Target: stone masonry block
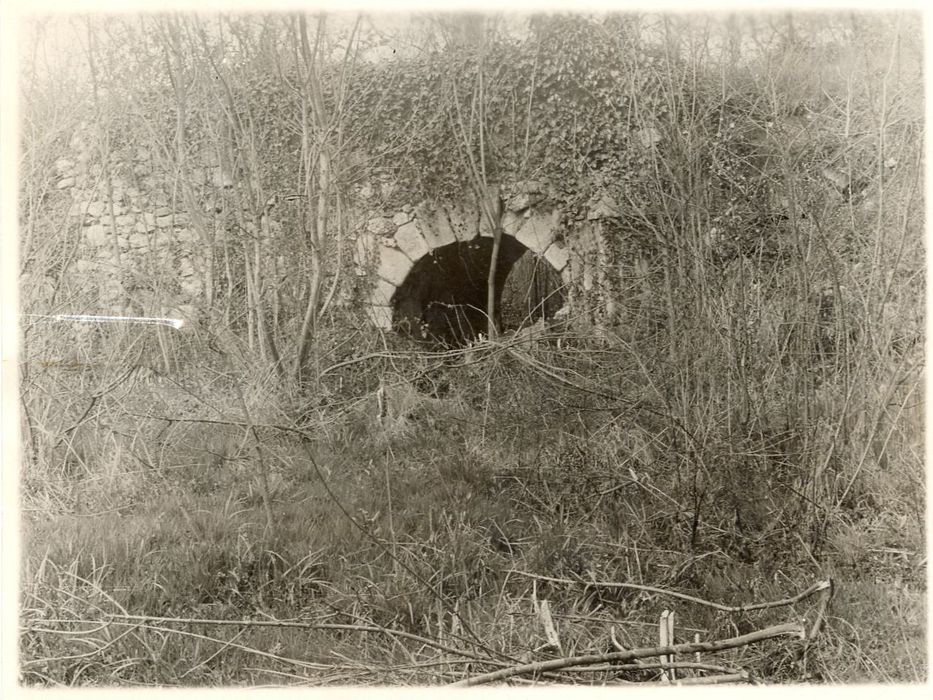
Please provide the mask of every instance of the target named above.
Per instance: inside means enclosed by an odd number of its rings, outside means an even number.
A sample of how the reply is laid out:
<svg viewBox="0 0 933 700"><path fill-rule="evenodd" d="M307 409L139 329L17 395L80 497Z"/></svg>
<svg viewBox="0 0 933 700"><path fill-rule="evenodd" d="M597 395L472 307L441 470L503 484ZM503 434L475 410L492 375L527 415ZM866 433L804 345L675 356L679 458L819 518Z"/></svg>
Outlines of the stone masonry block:
<svg viewBox="0 0 933 700"><path fill-rule="evenodd" d="M507 205L508 210L514 212L522 212L539 203L545 199L544 194L530 193L521 193L514 196L508 200Z"/></svg>
<svg viewBox="0 0 933 700"><path fill-rule="evenodd" d="M502 227L505 234L515 237L525 221L525 218L514 212L506 211L502 220Z"/></svg>
<svg viewBox="0 0 933 700"><path fill-rule="evenodd" d="M480 210L478 213L479 217L478 222L478 232L481 237L493 238L494 234L493 230L486 215Z"/></svg>
<svg viewBox="0 0 933 700"><path fill-rule="evenodd" d="M395 239L399 247L412 261L416 261L430 252L430 247L420 231L417 223L412 222L401 225L395 235Z"/></svg>
<svg viewBox="0 0 933 700"><path fill-rule="evenodd" d="M461 242L467 242L476 238L479 232L478 227L478 220L475 215L475 212L469 213L459 206L453 206L446 209L447 216L450 222L450 225L456 239Z"/></svg>
<svg viewBox="0 0 933 700"><path fill-rule="evenodd" d="M447 245L455 243L457 239L451 227L451 225L445 213L440 210L429 212L422 210L418 214L419 227L428 246L431 250Z"/></svg>
<svg viewBox="0 0 933 700"><path fill-rule="evenodd" d="M607 194L603 195L587 215L587 220L598 220L603 219L618 218L622 216L622 211L619 206L611 196Z"/></svg>
<svg viewBox="0 0 933 700"><path fill-rule="evenodd" d="M534 214L526 220L524 224L515 235L516 239L536 254L543 254L553 242L559 221L559 212L555 212Z"/></svg>
<svg viewBox="0 0 933 700"><path fill-rule="evenodd" d="M379 248L380 259L377 273L380 278L399 286L404 282L413 265L412 261L401 251L393 248L383 247Z"/></svg>
<svg viewBox="0 0 933 700"><path fill-rule="evenodd" d="M139 233L135 233L129 236L129 243L130 247L137 248L141 248L146 247L149 243L149 237L145 234Z"/></svg>
<svg viewBox="0 0 933 700"><path fill-rule="evenodd" d="M392 324L392 308L388 306L375 305L368 307L368 312L370 319L376 327L385 330L391 330Z"/></svg>
<svg viewBox="0 0 933 700"><path fill-rule="evenodd" d="M102 246L108 244L108 236L103 226L99 225L93 225L85 228L85 235L88 243L95 246Z"/></svg>
<svg viewBox="0 0 933 700"><path fill-rule="evenodd" d="M544 254L545 259L554 267L556 271L561 272L567 267L569 256L569 252L567 248L560 244L555 242L548 247Z"/></svg>
<svg viewBox="0 0 933 700"><path fill-rule="evenodd" d="M371 304L378 306L387 306L391 305L393 297L398 287L391 282L381 279L376 282L375 288L371 296Z"/></svg>
<svg viewBox="0 0 933 700"><path fill-rule="evenodd" d="M581 252L576 248L570 251L568 264L563 272L570 276L570 281L574 283L582 283L583 273L585 265L585 261Z"/></svg>

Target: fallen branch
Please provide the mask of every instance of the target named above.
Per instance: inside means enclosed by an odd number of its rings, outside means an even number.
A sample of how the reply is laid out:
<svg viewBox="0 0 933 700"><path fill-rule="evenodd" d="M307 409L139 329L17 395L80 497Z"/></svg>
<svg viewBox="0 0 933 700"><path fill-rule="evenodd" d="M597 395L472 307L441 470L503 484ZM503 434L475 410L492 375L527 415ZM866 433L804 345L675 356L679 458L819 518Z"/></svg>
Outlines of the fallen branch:
<svg viewBox="0 0 933 700"><path fill-rule="evenodd" d="M659 646L663 647L670 646L674 641L674 612L670 610L665 610L661 615L659 622ZM669 682L676 680L676 673L673 669L669 670L662 670L662 677L664 681ZM659 658L663 667L667 667L672 662L673 658L665 654Z"/></svg>
<svg viewBox="0 0 933 700"><path fill-rule="evenodd" d="M810 641L817 636L822 628L827 610L830 602L834 594L834 586L831 579L825 582L829 584L825 588L816 617L807 637Z"/></svg>
<svg viewBox="0 0 933 700"><path fill-rule="evenodd" d="M396 638L405 638L442 651L464 657L475 662L503 665L505 662L484 657L465 650L453 648L426 637L403 631L379 626L333 623L321 623L280 620L248 620L242 619L228 620L205 618L186 618L108 613L105 620L66 619L54 620L43 619L34 621L41 624L57 623L70 623L101 624L92 632L111 624L123 624L116 621L127 621L165 623L246 627L263 627L296 628L311 630L329 630L352 631L370 633L380 633ZM35 626L27 626L28 631L60 633L59 631Z"/></svg>
<svg viewBox="0 0 933 700"><path fill-rule="evenodd" d="M533 587L532 598L533 606L537 613L545 633L545 636L548 642L548 647L560 653L563 653L559 637L550 612L549 602L546 600L538 601L535 589Z"/></svg>
<svg viewBox="0 0 933 700"><path fill-rule="evenodd" d="M747 604L736 606L730 606L706 600L678 592L647 585L627 583L565 579L545 576L512 569L511 573L539 580L544 580L550 582L608 588L620 588L638 590L684 600L730 613L739 613L785 606L796 603L820 591L830 589L832 585L829 580L816 582L804 591L790 598L770 602Z"/></svg>
<svg viewBox="0 0 933 700"><path fill-rule="evenodd" d="M683 669L707 671L722 674L731 674L740 673L742 669L737 669L723 665L698 662L639 662L628 664L610 664L573 667L567 667L561 670L568 672L604 672L658 670L667 669Z"/></svg>
<svg viewBox="0 0 933 700"><path fill-rule="evenodd" d="M806 642L803 649L803 656L801 664L802 671L805 679L807 677L809 662L809 653L811 646L824 625L829 605L834 595L834 588L832 580L830 578L828 588L823 592L816 616L807 635Z"/></svg>
<svg viewBox="0 0 933 700"><path fill-rule="evenodd" d="M684 678L673 682L673 686L704 685L724 684L733 683L752 683L751 675L746 671L743 670L733 674L725 674L713 676Z"/></svg>
<svg viewBox="0 0 933 700"><path fill-rule="evenodd" d="M139 621L127 622L113 620L110 624L117 626L126 626L131 628L124 635L120 635L117 639L138 629L144 629L173 634L216 643L225 648L236 649L246 653L305 668L317 670L334 670L334 665L319 664L282 656L237 643L231 641L187 631L173 628L147 624ZM47 663L72 657L53 658L32 660L31 663ZM29 631L45 631L40 629L33 628ZM102 649L95 649L93 653L99 653ZM72 658L80 658L76 656Z"/></svg>
<svg viewBox="0 0 933 700"><path fill-rule="evenodd" d="M570 657L518 665L458 681L451 685L467 687L494 682L519 675L534 674L577 666L583 666L606 662L617 661L628 662L642 658L670 655L691 654L697 652L711 652L745 646L776 637L793 636L804 640L806 632L801 622L793 622L770 627L741 636L714 641L685 643L662 647L634 649L628 651Z"/></svg>

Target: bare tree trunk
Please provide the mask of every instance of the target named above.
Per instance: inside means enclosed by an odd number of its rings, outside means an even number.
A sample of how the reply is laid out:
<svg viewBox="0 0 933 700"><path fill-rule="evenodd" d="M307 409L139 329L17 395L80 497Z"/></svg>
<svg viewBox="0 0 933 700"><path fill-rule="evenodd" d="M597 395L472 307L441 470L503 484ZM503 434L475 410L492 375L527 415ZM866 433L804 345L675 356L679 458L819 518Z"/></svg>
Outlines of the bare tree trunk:
<svg viewBox="0 0 933 700"><path fill-rule="evenodd" d="M262 214L259 214L254 224L254 230L253 253L254 257L253 272L255 276L254 283L255 301L258 329L260 333L260 339L264 357L272 362L277 374L280 370L280 360L273 334L266 319L264 297L265 280L262 274L263 265L262 236L264 227Z"/></svg>
<svg viewBox="0 0 933 700"><path fill-rule="evenodd" d="M328 157L321 151L318 158L318 199L315 218L311 233L311 245L312 253L310 290L300 333L294 376L299 377L318 325L318 314L323 273L321 242L327 222L327 188L329 176Z"/></svg>
<svg viewBox="0 0 933 700"><path fill-rule="evenodd" d="M472 122L468 131L461 112L456 81L453 82L453 99L456 122L451 114L451 124L458 133L461 153L469 174L471 183L483 216L486 220L493 234L493 244L487 278L487 296L486 311L488 336L493 340L497 335L496 281L502 234L502 207L498 187L490 188L487 177L485 149L485 88L484 75L485 29L479 32L480 53L477 82L477 87L474 93L474 108L471 113L478 113L479 161L478 165L471 150L472 144Z"/></svg>
<svg viewBox="0 0 933 700"><path fill-rule="evenodd" d="M243 249L247 286L248 320L251 348L253 331L263 357L272 364L278 374L282 370L279 352L276 345L274 331L270 329L265 313L264 252L262 248L262 219L266 202L259 178L259 160L255 136L256 129L247 103L245 120L238 114L234 97L225 69L212 58L206 35L203 28L199 26L198 31L202 46L222 89L220 103L224 110L227 125L231 133L229 150L237 149L236 153L229 153L230 169L238 160L247 173L246 187L242 189L246 197L245 207L252 213L249 218L243 215L242 206L236 208L239 228L253 238L253 246L244 245Z"/></svg>
<svg viewBox="0 0 933 700"><path fill-rule="evenodd" d="M312 52L308 38L306 18L302 14L298 18L298 44L306 73L301 88L302 110L302 160L305 171L304 195L311 201L315 158L312 149L309 121L313 120L317 139L314 149L316 154L317 200L313 221L310 226L311 276L310 288L299 338L294 370L295 377L300 378L303 365L317 331L321 290L323 279L323 243L328 220L330 177L330 160L326 151L325 130L327 122L321 93L317 63L317 42ZM317 38L320 42L322 28L319 24Z"/></svg>
<svg viewBox="0 0 933 700"><path fill-rule="evenodd" d="M320 316L324 315L332 302L339 284L341 277L343 242L343 236L345 225L344 214L342 204L342 198L339 191L335 192L336 216L337 223L336 228L336 251L334 275L330 288L321 306Z"/></svg>

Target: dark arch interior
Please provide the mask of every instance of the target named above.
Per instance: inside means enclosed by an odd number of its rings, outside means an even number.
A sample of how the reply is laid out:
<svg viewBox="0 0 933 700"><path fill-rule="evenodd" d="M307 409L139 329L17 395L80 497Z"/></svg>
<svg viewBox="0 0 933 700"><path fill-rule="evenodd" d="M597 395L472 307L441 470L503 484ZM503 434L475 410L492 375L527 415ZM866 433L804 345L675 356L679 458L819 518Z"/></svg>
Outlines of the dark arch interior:
<svg viewBox="0 0 933 700"><path fill-rule="evenodd" d="M468 242L459 242L438 248L417 261L393 297L393 324L396 330L416 338L448 346L460 346L473 339L487 328L486 309L488 271L493 245L492 238L481 237ZM544 259L532 253L512 236L502 236L496 273L496 324L499 329L515 328L542 315L550 315L564 303L559 276Z"/></svg>
<svg viewBox="0 0 933 700"><path fill-rule="evenodd" d="M559 274L547 260L529 250L517 260L505 281L500 300L500 322L503 330L510 330L531 324L541 319L551 319L558 310L563 306L565 301L563 283Z"/></svg>

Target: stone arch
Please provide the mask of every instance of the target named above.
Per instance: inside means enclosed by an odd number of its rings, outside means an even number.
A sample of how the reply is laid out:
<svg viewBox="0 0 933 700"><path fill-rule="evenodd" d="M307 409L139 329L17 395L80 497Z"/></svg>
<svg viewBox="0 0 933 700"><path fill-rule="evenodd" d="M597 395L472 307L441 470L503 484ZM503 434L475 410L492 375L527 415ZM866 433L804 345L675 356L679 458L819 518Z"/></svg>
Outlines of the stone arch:
<svg viewBox="0 0 933 700"><path fill-rule="evenodd" d="M384 225L371 227L369 231L378 237L375 285L369 300L369 314L375 326L387 330L421 321L434 310L443 309L441 322L450 326L457 336L457 326L465 324L476 330L480 317L484 322L486 276L493 238L491 230L478 210L453 205L431 209L422 207L395 216ZM529 210L522 212L506 211L502 221L504 235L499 258L497 285L500 294L504 282L516 261L529 251L547 262L565 286L569 281L569 252L558 236L560 213L557 209ZM462 340L471 333L465 331L457 339Z"/></svg>

